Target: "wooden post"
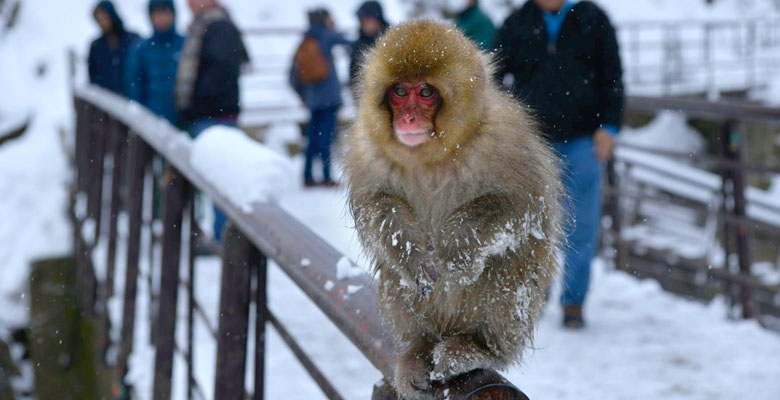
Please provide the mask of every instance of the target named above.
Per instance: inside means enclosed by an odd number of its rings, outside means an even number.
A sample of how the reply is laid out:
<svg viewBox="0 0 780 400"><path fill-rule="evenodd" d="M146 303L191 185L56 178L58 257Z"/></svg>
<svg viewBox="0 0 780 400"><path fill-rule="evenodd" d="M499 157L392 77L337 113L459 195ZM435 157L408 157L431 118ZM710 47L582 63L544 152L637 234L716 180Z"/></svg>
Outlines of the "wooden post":
<svg viewBox="0 0 780 400"><path fill-rule="evenodd" d="M620 199L620 194L617 174L615 170L615 161L614 157L608 161L606 170L607 174L607 183L610 195L607 198L607 203L604 208L607 213L611 218L611 229L613 233L613 247L615 252L614 256L615 268L621 270L625 270L627 263L627 254L625 246L621 236L621 231L622 225L620 207L619 209Z"/></svg>
<svg viewBox="0 0 780 400"><path fill-rule="evenodd" d="M165 203L163 222L161 277L159 295L157 330L155 340L155 373L153 391L153 400L166 400L170 398L173 362L173 355L175 344L176 309L178 290L181 249L183 211L186 201L187 183L177 170L170 168L171 174L171 180L166 188Z"/></svg>
<svg viewBox="0 0 780 400"><path fill-rule="evenodd" d="M259 265L263 257L247 239L230 221L226 227L222 238L223 248L223 258L220 303L219 323L217 339L217 359L216 363L215 400L228 400L244 398L245 374L251 275L251 266Z"/></svg>
<svg viewBox="0 0 780 400"><path fill-rule="evenodd" d="M134 335L134 322L137 290L143 205L143 187L146 165L149 161L150 151L142 139L135 134L130 133L128 148L129 154L127 158L127 183L128 189L127 208L128 220L127 257L125 276L125 282L120 347L117 365L121 378L127 373L127 365L129 356L132 350Z"/></svg>
<svg viewBox="0 0 780 400"><path fill-rule="evenodd" d="M255 352L255 375L254 400L264 400L264 382L265 360L264 356L265 350L265 330L267 318L267 258L260 256L254 269L255 274L256 290L255 304L256 306Z"/></svg>
<svg viewBox="0 0 780 400"><path fill-rule="evenodd" d="M724 206L726 210L739 218L746 218L745 177L744 168L728 168L723 169L723 178ZM739 265L739 273L747 275L751 275L751 262L749 228L744 222L734 223L724 222L724 236L736 238L736 248ZM720 138L722 155L728 161L740 163L741 159L742 145L740 135L736 128L737 123L730 119L723 124ZM751 290L747 285L740 285L739 296L739 301L742 307L742 317L751 318L755 316ZM728 251L726 261L728 269Z"/></svg>
<svg viewBox="0 0 780 400"><path fill-rule="evenodd" d="M124 167L122 161L127 135L127 127L114 120L112 124L112 153L113 165L111 181L111 196L109 216L109 226L106 267L106 285L105 290L106 300L113 296L114 290L114 281L116 258L117 222L121 201L121 191L123 172Z"/></svg>
<svg viewBox="0 0 780 400"><path fill-rule="evenodd" d="M88 170L89 154L89 134L91 130L91 115L93 111L93 107L83 100L76 98L74 101L74 106L77 118L76 123L75 142L74 147L76 167L76 190L80 192L86 192L87 188L87 179L86 174Z"/></svg>
<svg viewBox="0 0 780 400"><path fill-rule="evenodd" d="M98 111L94 117L90 132L90 139L89 176L89 185L87 211L87 217L92 219L94 223L94 236L90 245L94 246L97 242L100 234L101 222L102 196L103 185L104 161L106 142L108 121L109 117L105 112Z"/></svg>
<svg viewBox="0 0 780 400"><path fill-rule="evenodd" d="M81 290L83 281L86 277L86 269L90 267L89 259L89 250L84 242L81 230L85 216L80 201L82 194L89 191L88 178L87 178L89 154L89 145L91 130L91 115L94 108L87 103L80 100L76 99L75 104L77 115L77 119L75 143L75 157L77 173L76 191L73 195L74 209L72 210L73 220L73 249L76 262L76 281L80 291ZM84 300L78 295L77 299L80 303Z"/></svg>
<svg viewBox="0 0 780 400"><path fill-rule="evenodd" d="M194 372L194 367L193 363L194 355L194 314L196 305L194 293L195 287L195 259L194 242L196 238L195 217L195 203L194 198L195 190L190 190L187 197L187 204L189 225L188 256L188 292L187 331L187 352L186 356L187 366L187 400L193 400Z"/></svg>

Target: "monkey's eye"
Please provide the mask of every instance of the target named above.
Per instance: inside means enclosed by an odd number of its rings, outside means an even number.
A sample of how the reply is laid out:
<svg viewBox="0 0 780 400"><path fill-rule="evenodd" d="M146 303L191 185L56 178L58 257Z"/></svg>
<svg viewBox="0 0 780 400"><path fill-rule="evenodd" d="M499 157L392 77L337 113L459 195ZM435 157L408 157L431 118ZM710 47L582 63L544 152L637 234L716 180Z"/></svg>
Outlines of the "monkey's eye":
<svg viewBox="0 0 780 400"><path fill-rule="evenodd" d="M427 86L422 87L419 92L419 96L424 98L428 98L432 97L435 93L435 89L431 87L426 85Z"/></svg>
<svg viewBox="0 0 780 400"><path fill-rule="evenodd" d="M396 96L403 97L408 95L408 91L402 86L400 85L396 85L395 87L394 85L393 91Z"/></svg>

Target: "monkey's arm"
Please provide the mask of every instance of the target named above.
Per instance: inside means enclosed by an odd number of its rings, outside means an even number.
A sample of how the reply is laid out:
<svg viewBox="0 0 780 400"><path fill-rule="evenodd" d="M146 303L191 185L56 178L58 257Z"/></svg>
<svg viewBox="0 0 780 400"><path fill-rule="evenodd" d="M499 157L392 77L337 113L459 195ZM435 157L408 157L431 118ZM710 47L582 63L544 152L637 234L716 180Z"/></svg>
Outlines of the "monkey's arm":
<svg viewBox="0 0 780 400"><path fill-rule="evenodd" d="M425 279L421 274L424 267L432 270L430 259L430 240L420 227L409 204L400 197L384 193L377 193L363 201L351 201L351 210L357 226L357 230L361 241L379 263L398 270L400 274L412 284L420 285ZM429 277L436 281L438 277Z"/></svg>
<svg viewBox="0 0 780 400"><path fill-rule="evenodd" d="M531 234L540 234L541 226L536 222L541 220L540 216L529 213L519 216L512 200L507 196L496 194L488 194L475 199L456 209L445 221L437 233L438 237L434 242L437 265L454 280L461 284L470 284L478 279L484 268L488 258L492 256L501 256L511 251L515 251Z"/></svg>

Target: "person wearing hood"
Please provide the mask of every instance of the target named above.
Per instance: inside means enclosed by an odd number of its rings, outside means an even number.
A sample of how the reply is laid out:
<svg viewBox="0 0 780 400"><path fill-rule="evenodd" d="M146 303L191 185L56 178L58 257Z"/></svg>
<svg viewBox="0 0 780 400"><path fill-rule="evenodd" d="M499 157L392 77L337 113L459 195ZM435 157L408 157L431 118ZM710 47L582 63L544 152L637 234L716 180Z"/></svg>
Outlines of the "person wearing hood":
<svg viewBox="0 0 780 400"><path fill-rule="evenodd" d="M324 9L316 9L308 12L310 27L303 38L314 38L324 59L323 64L327 64L327 73L324 78L315 82L303 82L299 75L299 68L306 69L294 63L290 70L290 83L310 112L311 117L306 132L308 143L305 154L304 183L307 187L318 185L331 186L337 184L331 179L330 170L330 149L335 132L337 110L342 105L341 86L335 68L332 52L333 47L337 45L352 46L352 42L334 30L334 24L329 12ZM323 178L321 182L315 182L312 172L312 167L315 156L319 156L323 165Z"/></svg>
<svg viewBox="0 0 780 400"><path fill-rule="evenodd" d="M359 37L354 44L351 56L350 66L349 85L353 90L354 95L357 83L357 79L362 61L366 51L370 49L376 41L387 29L389 25L385 19L381 5L378 1L365 1L358 9L356 13L360 23Z"/></svg>
<svg viewBox="0 0 780 400"><path fill-rule="evenodd" d="M467 37L476 43L483 51L490 51L496 34L496 28L492 21L480 8L477 0L447 0L445 3L444 15L450 18L454 18L457 28Z"/></svg>
<svg viewBox="0 0 780 400"><path fill-rule="evenodd" d="M143 105L156 114L166 119L173 124L177 125L177 114L174 103L174 89L179 57L184 41L184 37L175 31L175 9L173 0L150 0L148 5L150 18L154 31L151 37L139 42L132 50L128 59L126 79L128 97Z"/></svg>
<svg viewBox="0 0 780 400"><path fill-rule="evenodd" d="M101 29L102 34L91 43L88 59L88 70L90 83L100 86L118 94L125 95L124 71L128 54L131 48L139 38L137 34L127 31L112 2L108 0L103 0L98 3L93 12L93 16Z"/></svg>

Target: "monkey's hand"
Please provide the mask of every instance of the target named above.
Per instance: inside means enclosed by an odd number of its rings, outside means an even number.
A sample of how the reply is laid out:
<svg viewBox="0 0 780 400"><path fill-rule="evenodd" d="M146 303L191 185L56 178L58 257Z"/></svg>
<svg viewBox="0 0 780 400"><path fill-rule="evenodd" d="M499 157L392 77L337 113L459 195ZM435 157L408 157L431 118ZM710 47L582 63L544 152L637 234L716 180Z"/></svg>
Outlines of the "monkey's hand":
<svg viewBox="0 0 780 400"><path fill-rule="evenodd" d="M432 292L433 287L432 283L438 280L438 274L433 266L430 242L420 227L409 204L402 198L384 193L379 193L365 201L352 204L352 213L355 218L357 230L361 241L370 253L383 264L398 270L402 277L411 284L416 284L420 293L426 296Z"/></svg>
<svg viewBox="0 0 780 400"><path fill-rule="evenodd" d="M435 345L432 354L433 368L430 375L431 380L444 381L450 378L480 368L493 369L496 365L495 356L486 348L476 342L474 338L464 335L457 335L445 339Z"/></svg>
<svg viewBox="0 0 780 400"><path fill-rule="evenodd" d="M431 351L430 347L418 344L408 350L396 360L395 368L394 385L397 390L403 399L414 400L427 400L432 398L430 375L432 366L431 363Z"/></svg>
<svg viewBox="0 0 780 400"><path fill-rule="evenodd" d="M506 197L494 193L477 198L455 210L446 220L438 232L437 240L436 257L448 272L450 277L459 284L466 285L473 283L479 278L489 257L503 254L516 248L525 235L522 226L523 222L511 220L517 215L512 210L512 201Z"/></svg>

